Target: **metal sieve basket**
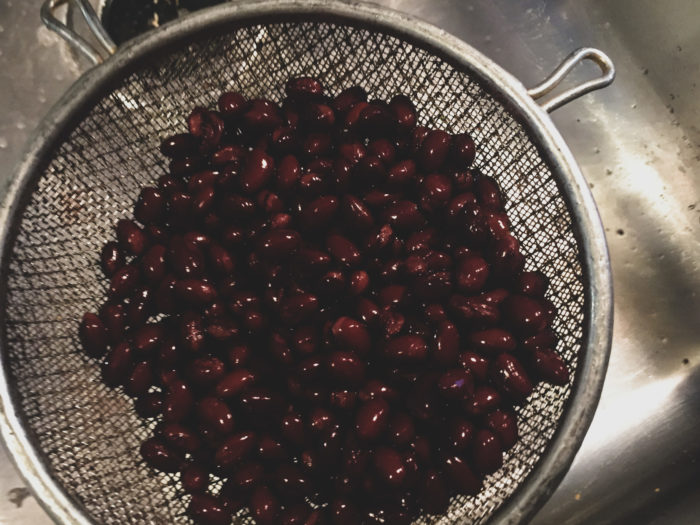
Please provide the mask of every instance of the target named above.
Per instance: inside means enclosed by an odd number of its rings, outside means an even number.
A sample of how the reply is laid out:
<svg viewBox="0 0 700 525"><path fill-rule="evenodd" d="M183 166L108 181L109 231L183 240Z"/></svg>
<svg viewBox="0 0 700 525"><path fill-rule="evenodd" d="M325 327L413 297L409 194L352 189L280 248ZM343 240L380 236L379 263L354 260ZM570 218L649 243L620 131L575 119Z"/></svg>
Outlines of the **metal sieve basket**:
<svg viewBox="0 0 700 525"><path fill-rule="evenodd" d="M99 249L112 235L112 224L129 215L139 190L167 171L157 147L162 137L182 130L184 119L194 105L210 106L224 89L279 100L287 78L306 74L320 78L330 92L359 83L374 97L386 99L403 92L417 103L421 125L440 127L454 133L468 131L477 142L477 166L497 179L507 199L507 210L530 270L541 270L552 282L547 296L559 310L554 326L560 342L557 349L572 371L570 384L560 387L540 384L517 414L521 439L505 456L503 468L489 476L477 497L454 497L445 517L423 516L415 523L514 523L527 520L549 496L568 468L590 423L602 386L609 351L612 322L612 294L609 262L602 228L592 197L568 148L546 113L587 92L610 83L615 73L608 58L598 50L582 49L569 56L548 80L529 91L505 71L461 41L425 23L376 7L320 1L265 2L221 5L160 28L125 45L102 64L86 73L51 111L32 138L3 210L0 288L2 433L17 465L51 516L62 524L188 524L184 511L188 501L175 475L155 474L140 461L138 448L154 425L138 418L127 395L102 385L98 364L81 351L76 331L83 311L94 310L104 299L104 281L97 263ZM600 64L604 76L568 90L541 106L533 101L553 89L573 66L586 57ZM43 13L46 22L65 36L70 32L50 14L59 1L48 0ZM95 63L102 58L86 41L69 37ZM99 25L85 2L79 2L94 29ZM114 51L106 34L98 33L98 40ZM251 521L243 512L237 519Z"/></svg>

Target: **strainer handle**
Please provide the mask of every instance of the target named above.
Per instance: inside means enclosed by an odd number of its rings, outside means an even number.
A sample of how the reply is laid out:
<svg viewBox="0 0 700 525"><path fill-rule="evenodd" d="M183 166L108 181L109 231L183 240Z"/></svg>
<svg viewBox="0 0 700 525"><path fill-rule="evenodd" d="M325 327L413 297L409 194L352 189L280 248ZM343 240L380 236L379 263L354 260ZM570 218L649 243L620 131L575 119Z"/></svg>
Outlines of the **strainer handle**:
<svg viewBox="0 0 700 525"><path fill-rule="evenodd" d="M54 11L60 6L69 2L76 4L86 21L93 35L106 52L110 55L116 52L117 46L103 27L91 4L86 0L45 0L41 8L41 19L48 29L55 32L95 65L102 63L105 59L87 40L68 27L54 15Z"/></svg>
<svg viewBox="0 0 700 525"><path fill-rule="evenodd" d="M589 92L606 87L612 83L615 77L615 68L610 58L603 52L597 49L587 47L575 50L567 57L560 64L544 81L529 89L528 93L533 99L537 100L549 93L557 87L571 70L578 64L587 59L596 63L601 69L601 76L573 87L539 105L548 113L553 111Z"/></svg>

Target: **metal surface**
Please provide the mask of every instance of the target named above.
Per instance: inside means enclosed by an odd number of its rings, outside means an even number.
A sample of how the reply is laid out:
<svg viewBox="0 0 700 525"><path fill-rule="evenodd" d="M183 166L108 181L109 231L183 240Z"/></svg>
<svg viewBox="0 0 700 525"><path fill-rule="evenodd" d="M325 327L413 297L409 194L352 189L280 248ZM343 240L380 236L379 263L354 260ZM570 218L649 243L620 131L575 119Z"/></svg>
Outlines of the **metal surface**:
<svg viewBox="0 0 700 525"><path fill-rule="evenodd" d="M505 457L503 468L487 478L478 496L455 498L447 514L453 523L516 523L530 516L550 494L567 469L593 415L604 376L610 342L612 301L608 258L601 227L590 193L560 135L520 83L473 49L437 29L389 11L325 2L266 2L223 6L159 29L125 46L109 61L86 74L53 109L32 140L8 196L10 205L2 219L3 327L2 433L23 474L48 510L61 522L183 522L183 495L176 476L155 474L133 461L138 444L152 429L154 422L137 421L126 396L103 388L95 362L87 362L76 344L75 326L83 310L93 309L102 278L91 255L110 235L109 225L128 210L136 192L163 171L152 140L176 131L189 107L231 87L249 95L277 98L284 79L300 74L319 77L332 92L344 87L349 77L383 99L401 91L417 101L422 124L472 133L477 144L477 162L483 172L497 178L508 202L509 216L530 268L542 271L551 280L548 296L558 310L554 328L559 338L558 349L572 372L572 382L563 388L540 384L524 406L517 409L521 440ZM420 523L433 523L435 518L423 517ZM204 71L192 66L206 64Z"/></svg>
<svg viewBox="0 0 700 525"><path fill-rule="evenodd" d="M598 414L570 471L533 523L631 523L678 524L698 522L698 483L697 400L700 396L697 378L700 333L698 289L700 282L698 170L700 163L700 113L696 83L700 75L700 60L697 27L700 5L691 1L656 2L649 0L555 2L523 1L516 8L510 0L474 2L441 1L430 3L395 0L382 3L429 20L485 52L529 86L543 79L562 50L590 44L607 50L619 68L615 87L596 93L555 113L553 118L564 135L591 186L608 232L616 291L616 322L610 367ZM0 3L0 91L8 95L0 99L0 172L9 174L28 132L77 75L70 54L39 25L32 2L12 3ZM10 501L0 502L0 522L46 524L30 497L19 508ZM21 487L21 482L6 463L0 472L5 492Z"/></svg>

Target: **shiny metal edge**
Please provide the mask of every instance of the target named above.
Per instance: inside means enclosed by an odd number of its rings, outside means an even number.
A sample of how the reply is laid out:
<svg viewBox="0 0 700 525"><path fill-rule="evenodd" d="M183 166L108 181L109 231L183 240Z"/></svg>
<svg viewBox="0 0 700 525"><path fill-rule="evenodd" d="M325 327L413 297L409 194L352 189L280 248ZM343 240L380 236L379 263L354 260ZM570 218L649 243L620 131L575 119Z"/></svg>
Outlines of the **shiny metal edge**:
<svg viewBox="0 0 700 525"><path fill-rule="evenodd" d="M531 518L554 490L570 466L592 419L601 392L609 355L612 333L612 284L610 263L603 229L592 195L569 149L546 112L537 105L520 82L489 59L459 39L427 23L395 11L362 3L344 4L326 0L264 0L245 4L222 4L169 23L126 44L114 55L82 76L54 106L32 134L0 211L0 322L5 327L7 291L5 287L16 225L32 186L41 174L40 169L55 145L71 128L74 120L96 96L136 60L167 45L196 34L205 27L220 26L247 19L289 15L319 18L331 16L361 25L371 24L433 50L466 69L495 92L501 94L518 112L519 121L526 126L556 173L560 188L569 204L579 231L583 254L583 271L590 293L586 307L587 319L584 335L585 356L578 368L567 411L553 440L522 488L496 512L490 521L501 525L518 523ZM48 465L40 458L15 408L16 393L12 391L5 355L5 333L0 343L0 431L18 469L44 508L58 524L87 525L94 523L86 512L68 495L51 475Z"/></svg>

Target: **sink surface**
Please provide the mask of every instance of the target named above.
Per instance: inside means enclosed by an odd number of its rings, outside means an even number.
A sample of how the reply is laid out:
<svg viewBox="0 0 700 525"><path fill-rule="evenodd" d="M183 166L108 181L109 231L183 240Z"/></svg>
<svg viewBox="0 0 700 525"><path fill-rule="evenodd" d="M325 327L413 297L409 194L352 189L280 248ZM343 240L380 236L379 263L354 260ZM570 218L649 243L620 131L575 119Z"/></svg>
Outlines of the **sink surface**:
<svg viewBox="0 0 700 525"><path fill-rule="evenodd" d="M693 0L656 1L652 0L563 0L558 2L494 0L463 1L459 0L384 0L377 3L417 16L455 34L499 63L529 86L538 83L570 51L581 46L596 46L610 55L619 72L614 84L557 110L552 116L578 161L597 201L611 251L615 292L615 327L609 371L596 417L566 478L532 522L536 524L695 524L700 506L700 417L700 241L700 28L700 3ZM6 0L0 3L0 156L0 193L4 194L23 145L34 126L85 67L56 36L39 26L39 1ZM5 454L0 451L0 506L0 523L43 525L51 522L27 491ZM582 66L573 78L594 74L595 70Z"/></svg>

